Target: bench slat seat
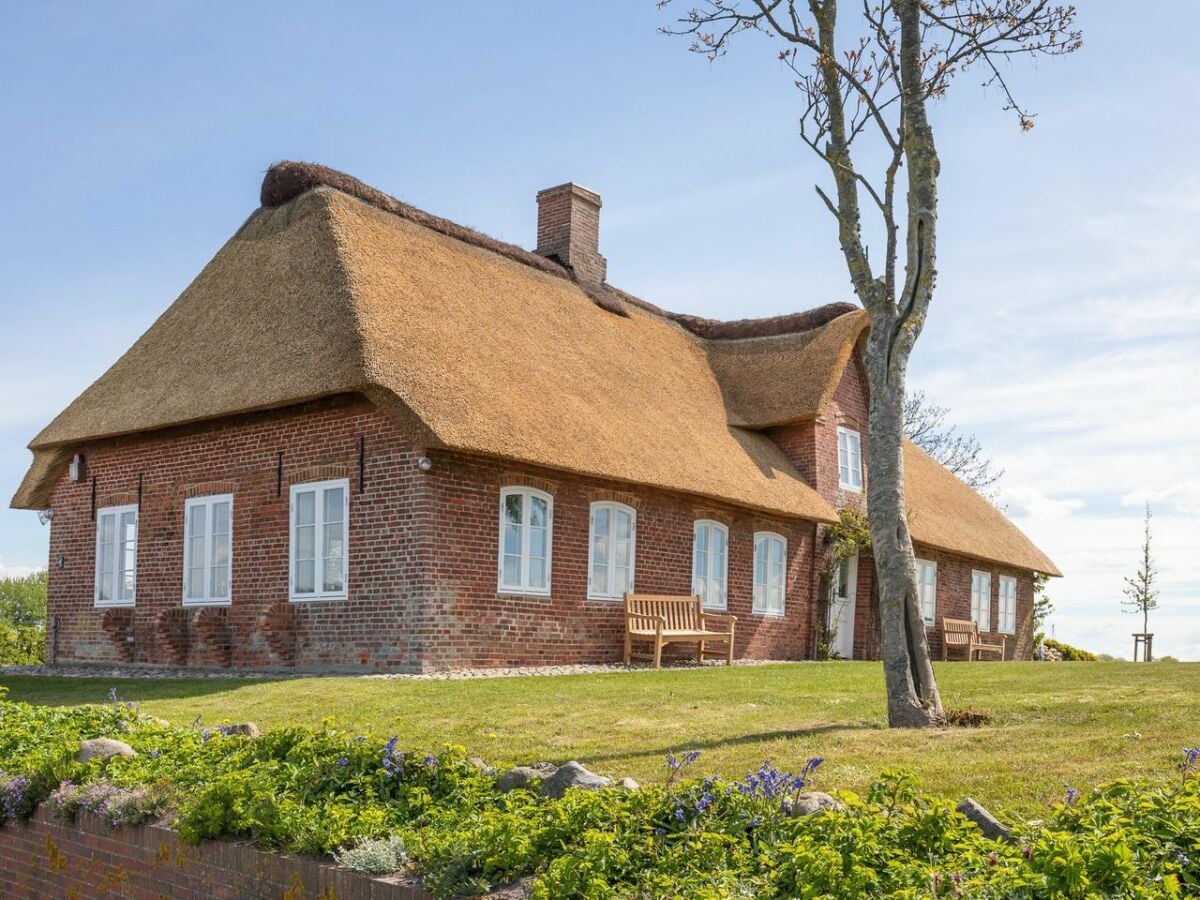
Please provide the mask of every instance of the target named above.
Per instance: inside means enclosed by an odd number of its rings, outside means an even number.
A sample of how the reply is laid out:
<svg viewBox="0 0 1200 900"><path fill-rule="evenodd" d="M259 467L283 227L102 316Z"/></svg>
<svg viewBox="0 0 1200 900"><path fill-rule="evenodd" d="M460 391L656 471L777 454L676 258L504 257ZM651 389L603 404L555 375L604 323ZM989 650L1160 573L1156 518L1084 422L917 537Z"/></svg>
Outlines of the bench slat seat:
<svg viewBox="0 0 1200 900"><path fill-rule="evenodd" d="M626 593L624 598L626 625L624 661L628 665L633 657L652 659L656 668L660 668L662 648L671 642L694 642L698 644L698 659L703 660L707 651L706 643L713 641L726 644L725 657L727 665L732 665L736 616L705 612L699 596L670 596ZM634 653L631 643L635 640L652 642L653 651L649 653Z"/></svg>
<svg viewBox="0 0 1200 900"><path fill-rule="evenodd" d="M942 617L942 642L943 660L947 660L950 648L966 650L968 661L975 661L982 652L997 653L1002 660L1006 649L1006 637L999 636L999 644L992 639L984 640L981 636L977 623L973 620L965 620Z"/></svg>

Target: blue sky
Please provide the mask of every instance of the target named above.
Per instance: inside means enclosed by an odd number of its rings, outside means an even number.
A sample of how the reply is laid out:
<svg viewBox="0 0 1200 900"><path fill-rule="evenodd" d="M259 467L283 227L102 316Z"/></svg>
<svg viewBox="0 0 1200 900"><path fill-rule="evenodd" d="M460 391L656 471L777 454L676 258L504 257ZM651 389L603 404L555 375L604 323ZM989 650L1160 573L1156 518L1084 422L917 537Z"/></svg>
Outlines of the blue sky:
<svg viewBox="0 0 1200 900"><path fill-rule="evenodd" d="M796 136L797 98L768 43L750 38L713 66L655 30L668 19L651 0L594 4L552 2L425 4L212 3L31 4L2 0L0 208L0 492L10 497L27 464L27 440L133 343L253 209L265 166L279 158L314 160L340 168L419 206L527 247L533 243L536 190L569 179L603 194L602 237L611 282L671 309L724 318L777 314L851 296L832 223L811 190L821 173ZM938 293L913 362L911 382L950 408L1006 469L1003 497L1013 517L1068 573L1052 586L1057 635L1092 649L1127 655L1136 619L1120 610L1121 579L1136 567L1142 502L1153 501L1163 609L1152 618L1159 652L1200 659L1200 174L1195 93L1200 59L1163 46L1191 10L1183 0L1141 4L1136 17L1118 0L1083 3L1084 50L1070 59L1013 65L1009 80L1039 115L1033 132L1021 134L995 94L967 75L934 114L943 166ZM0 509L0 573L45 565L48 536L32 512Z"/></svg>

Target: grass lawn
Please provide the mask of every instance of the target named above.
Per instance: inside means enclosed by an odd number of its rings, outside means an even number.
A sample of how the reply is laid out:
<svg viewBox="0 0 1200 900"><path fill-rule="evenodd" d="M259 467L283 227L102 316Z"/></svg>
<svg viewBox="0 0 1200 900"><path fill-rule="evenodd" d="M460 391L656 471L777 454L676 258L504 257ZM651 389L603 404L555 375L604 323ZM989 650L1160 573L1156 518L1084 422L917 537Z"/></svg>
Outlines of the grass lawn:
<svg viewBox="0 0 1200 900"><path fill-rule="evenodd" d="M916 774L926 788L956 798L968 794L995 808L1031 814L1064 793L1064 782L1080 788L1120 777L1174 778L1181 747L1200 745L1200 664L1064 663L941 663L936 670L946 707L983 709L994 716L991 726L910 731L887 730L881 669L878 663L832 662L567 676L419 682L362 678L220 679L137 680L1 677L12 699L53 706L103 702L112 687L150 713L181 724L252 720L262 727L318 723L328 716L345 729L384 737L399 734L402 745L434 749L452 742L496 763L578 759L597 772L649 781L664 777L663 754L692 748L703 752L693 771L739 777L766 759L796 768L809 756L825 756L820 786L861 790L884 768L903 768Z"/></svg>

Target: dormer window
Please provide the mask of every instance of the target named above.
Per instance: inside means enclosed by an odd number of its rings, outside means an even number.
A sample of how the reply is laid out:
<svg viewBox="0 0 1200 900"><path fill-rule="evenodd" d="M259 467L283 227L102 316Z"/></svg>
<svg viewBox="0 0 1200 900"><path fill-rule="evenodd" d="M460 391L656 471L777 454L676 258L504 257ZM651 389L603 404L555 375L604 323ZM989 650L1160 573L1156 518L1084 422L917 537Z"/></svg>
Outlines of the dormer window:
<svg viewBox="0 0 1200 900"><path fill-rule="evenodd" d="M859 432L851 429L841 427L837 429L838 439L839 487L844 490L861 491L863 485L861 447L861 437Z"/></svg>

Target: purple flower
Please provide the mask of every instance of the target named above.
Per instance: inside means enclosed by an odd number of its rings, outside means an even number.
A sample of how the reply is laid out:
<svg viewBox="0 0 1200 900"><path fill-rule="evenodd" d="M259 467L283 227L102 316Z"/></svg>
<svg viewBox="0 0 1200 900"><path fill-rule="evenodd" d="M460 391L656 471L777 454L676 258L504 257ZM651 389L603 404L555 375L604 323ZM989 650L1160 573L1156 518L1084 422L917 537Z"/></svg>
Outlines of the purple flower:
<svg viewBox="0 0 1200 900"><path fill-rule="evenodd" d="M426 754L423 759L425 765L430 768L436 768L438 764L438 761L436 757L432 755Z"/></svg>
<svg viewBox="0 0 1200 900"><path fill-rule="evenodd" d="M338 766L343 768L349 766L350 762L349 757L342 755L344 756L339 757L337 761Z"/></svg>
<svg viewBox="0 0 1200 900"><path fill-rule="evenodd" d="M158 759L161 755L161 751L156 748L151 751L150 756L154 759Z"/></svg>
<svg viewBox="0 0 1200 900"><path fill-rule="evenodd" d="M1078 799L1081 792L1076 788L1067 785L1066 794L1066 805L1073 805Z"/></svg>
<svg viewBox="0 0 1200 900"><path fill-rule="evenodd" d="M1031 845L1024 845L1021 849L1021 853L1023 858L1027 860L1031 859L1033 855L1033 851Z"/></svg>
<svg viewBox="0 0 1200 900"><path fill-rule="evenodd" d="M387 743L384 748L381 761L381 765L388 777L398 778L402 776L404 766L403 755L396 752L396 748L398 741L398 737L393 736Z"/></svg>
<svg viewBox="0 0 1200 900"><path fill-rule="evenodd" d="M1176 849L1173 854L1176 862L1182 867L1186 868L1191 865L1191 860L1183 851Z"/></svg>

